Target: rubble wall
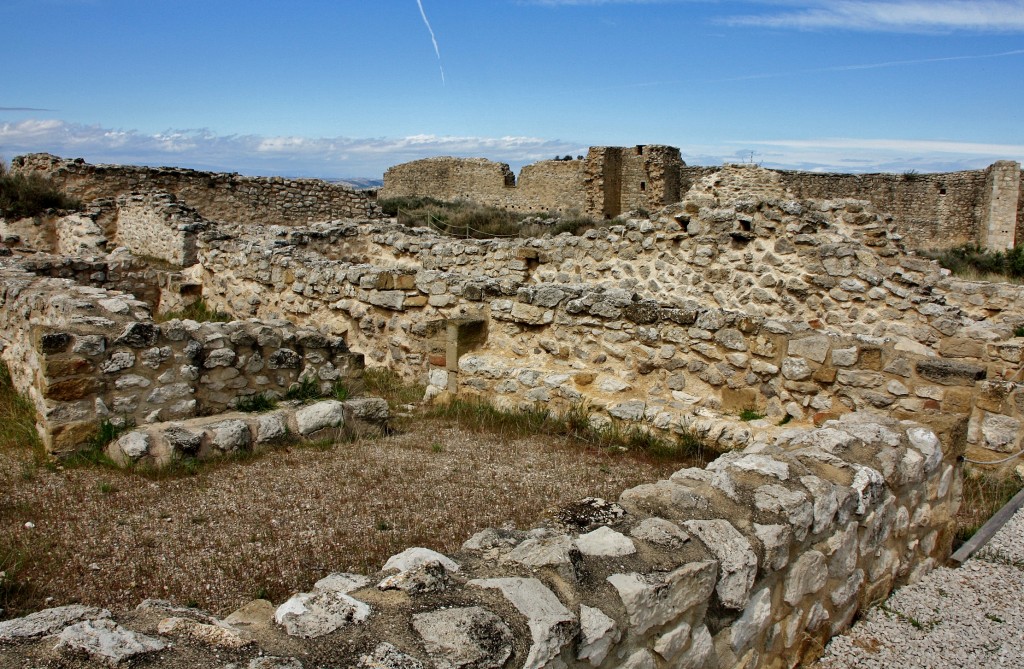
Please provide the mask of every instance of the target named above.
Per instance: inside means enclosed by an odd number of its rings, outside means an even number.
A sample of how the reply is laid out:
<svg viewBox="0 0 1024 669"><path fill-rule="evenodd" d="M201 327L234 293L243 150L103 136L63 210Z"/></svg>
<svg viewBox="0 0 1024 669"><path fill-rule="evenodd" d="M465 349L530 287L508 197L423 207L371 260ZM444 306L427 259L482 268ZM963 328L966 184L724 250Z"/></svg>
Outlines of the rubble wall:
<svg viewBox="0 0 1024 669"><path fill-rule="evenodd" d="M180 268L194 265L197 261L197 233L207 227L207 223L196 211L177 202L175 196L165 192L151 191L118 197L115 244L128 248L134 255L155 259Z"/></svg>
<svg viewBox="0 0 1024 669"><path fill-rule="evenodd" d="M319 325L340 334L372 362L430 382L433 392L477 393L508 407L544 405L559 409L586 402L604 420L615 418L680 432L697 423L727 443L743 445L751 436L742 423L714 420L714 416L754 409L772 418L820 419L854 410L874 410L912 417L946 414L970 415L972 447L1007 454L1021 449L1020 422L1024 414L1023 340L1012 335L1024 319L1017 287L985 288L1003 301L965 293L933 262L902 254L885 218L860 201L832 201L811 208L797 202L763 201L725 208L701 195L654 221L635 221L582 235L533 240L454 240L386 224L323 225L309 231L284 229L260 239L241 231L200 244L204 287L214 304L237 315L281 318ZM448 323L479 323L478 331L453 355Z"/></svg>
<svg viewBox="0 0 1024 669"><path fill-rule="evenodd" d="M156 190L169 192L209 220L269 224L292 224L339 218L380 216L372 194L314 179L288 179L280 177L253 177L166 167L157 168L115 165L91 165L80 159L64 159L48 154L29 154L13 158L10 169L15 172L37 173L50 179L66 193L87 203L100 198L115 198L132 193Z"/></svg>
<svg viewBox="0 0 1024 669"><path fill-rule="evenodd" d="M233 407L239 396L261 393L279 397L302 377L325 386L359 377L363 365L361 356L350 353L343 339L278 321L218 323L186 321L152 322L148 305L125 293L80 285L70 279L43 278L14 268L2 269L0 312L2 355L10 369L15 387L29 396L37 409L38 427L49 452L66 453L86 445L101 419L143 424L224 412Z"/></svg>

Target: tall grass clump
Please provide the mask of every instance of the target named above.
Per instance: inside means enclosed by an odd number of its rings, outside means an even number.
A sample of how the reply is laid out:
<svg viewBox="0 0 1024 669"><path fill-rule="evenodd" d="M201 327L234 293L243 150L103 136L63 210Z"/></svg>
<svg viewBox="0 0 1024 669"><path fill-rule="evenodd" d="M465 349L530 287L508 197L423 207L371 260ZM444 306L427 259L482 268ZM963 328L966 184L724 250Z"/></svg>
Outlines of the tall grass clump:
<svg viewBox="0 0 1024 669"><path fill-rule="evenodd" d="M41 452L43 448L40 438L35 428L36 410L32 402L26 397L18 393L13 385L9 368L5 362L0 361L0 449L24 449Z"/></svg>
<svg viewBox="0 0 1024 669"><path fill-rule="evenodd" d="M954 550L972 537L986 522L1021 490L1024 485L1011 471L1004 474L993 472L984 472L971 467L964 470L962 501L956 517L956 532L954 542Z"/></svg>
<svg viewBox="0 0 1024 669"><path fill-rule="evenodd" d="M0 159L0 216L13 220L37 216L49 209L76 210L81 208L81 202L64 194L49 180L38 174L30 174L12 173Z"/></svg>
<svg viewBox="0 0 1024 669"><path fill-rule="evenodd" d="M363 373L362 382L366 393L385 399L392 408L419 402L424 397L425 387L421 384L406 382L397 372L388 368L366 368Z"/></svg>
<svg viewBox="0 0 1024 669"><path fill-rule="evenodd" d="M1019 282L1024 281L1024 246L1019 245L1006 251L989 251L977 245L965 245L956 248L935 252L924 252L925 256L938 261L942 267L948 269L955 275L962 278L971 279Z"/></svg>

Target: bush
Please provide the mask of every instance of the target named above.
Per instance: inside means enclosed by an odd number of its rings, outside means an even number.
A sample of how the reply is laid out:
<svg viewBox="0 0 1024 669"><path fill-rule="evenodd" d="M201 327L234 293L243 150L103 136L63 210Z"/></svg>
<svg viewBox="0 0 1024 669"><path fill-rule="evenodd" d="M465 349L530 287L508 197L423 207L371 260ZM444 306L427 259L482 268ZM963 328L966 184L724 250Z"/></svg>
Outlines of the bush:
<svg viewBox="0 0 1024 669"><path fill-rule="evenodd" d="M81 203L59 191L54 184L47 179L37 174L26 175L9 172L4 163L0 160L0 216L14 220L24 218L37 216L49 209L76 210L81 208Z"/></svg>
<svg viewBox="0 0 1024 669"><path fill-rule="evenodd" d="M955 275L968 278L976 278L989 276L1002 277L1013 280L1024 280L1024 246L1017 246L1007 251L989 251L977 245L965 245L960 247L939 252L924 252L925 256L938 261L942 267L948 269Z"/></svg>

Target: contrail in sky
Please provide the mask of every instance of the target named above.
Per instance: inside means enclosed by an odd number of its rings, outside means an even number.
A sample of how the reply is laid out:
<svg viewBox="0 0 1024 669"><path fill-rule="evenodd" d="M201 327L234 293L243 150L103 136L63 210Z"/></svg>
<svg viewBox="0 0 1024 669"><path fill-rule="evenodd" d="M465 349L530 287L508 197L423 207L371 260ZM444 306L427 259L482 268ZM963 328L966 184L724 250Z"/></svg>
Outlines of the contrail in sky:
<svg viewBox="0 0 1024 669"><path fill-rule="evenodd" d="M438 45L436 38L426 14L421 0L417 0L420 12L424 22L429 31L434 48L438 59L442 80L442 84L445 85L445 76Z"/></svg>

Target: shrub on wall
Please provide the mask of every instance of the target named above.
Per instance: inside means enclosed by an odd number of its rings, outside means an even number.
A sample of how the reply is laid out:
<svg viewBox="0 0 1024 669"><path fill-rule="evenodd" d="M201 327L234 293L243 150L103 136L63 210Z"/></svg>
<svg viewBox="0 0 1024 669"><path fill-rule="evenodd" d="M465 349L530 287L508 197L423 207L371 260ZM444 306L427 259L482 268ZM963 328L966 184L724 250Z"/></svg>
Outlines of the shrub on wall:
<svg viewBox="0 0 1024 669"><path fill-rule="evenodd" d="M0 160L0 216L12 219L17 219L37 216L48 209L76 210L81 208L81 203L58 190L48 179L36 174L11 173L4 163Z"/></svg>

